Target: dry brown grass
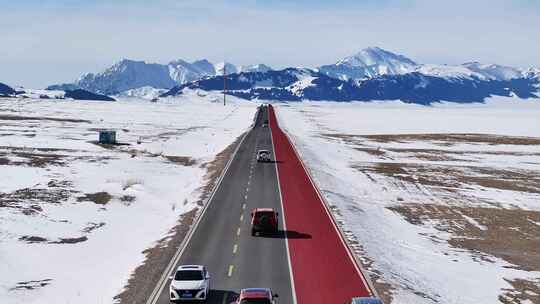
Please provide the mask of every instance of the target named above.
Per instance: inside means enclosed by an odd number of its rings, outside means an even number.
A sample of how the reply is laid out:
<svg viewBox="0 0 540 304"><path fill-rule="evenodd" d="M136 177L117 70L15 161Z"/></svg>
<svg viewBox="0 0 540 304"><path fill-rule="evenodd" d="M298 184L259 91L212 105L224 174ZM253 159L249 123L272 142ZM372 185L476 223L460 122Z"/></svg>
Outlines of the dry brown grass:
<svg viewBox="0 0 540 304"><path fill-rule="evenodd" d="M494 257L505 260L516 268L527 271L540 271L540 211L525 210L517 208L503 208L502 202L480 198L469 192L470 189L487 189L513 191L517 193L540 194L540 173L534 169L518 169L511 166L501 167L480 166L475 164L490 156L532 157L540 154L529 148L522 151L499 149L461 151L445 148L459 143L492 146L502 145L527 146L540 145L540 138L504 136L483 134L424 134L378 135L324 134L322 136L342 141L354 149L375 157L378 161L355 163L353 167L365 174L373 182L379 182L384 177L385 188L390 187L411 193L423 194L436 197L442 202L448 201L448 205L428 203L424 204L408 202L402 198L397 198L398 205L388 208L403 216L412 225L429 225L442 232L450 234L449 245L467 251L474 260L485 262L493 262ZM507 304L521 303L526 300L540 304L540 279L507 280L513 287L503 291L499 298L500 302ZM393 286L385 283L383 278L375 272L370 274L376 283L375 287L386 301L390 302L391 297L385 297L392 292ZM441 148L409 148L410 144L415 142L422 143L428 142ZM425 236L436 242L446 242L436 233ZM365 268L370 269L369 259ZM407 143L407 147L402 147L401 143Z"/></svg>
<svg viewBox="0 0 540 304"><path fill-rule="evenodd" d="M529 303L540 303L540 278L533 280L525 280L521 279L509 280L505 280L512 285L513 289L505 289L503 294L499 296L499 301L504 304L515 304L524 303L525 301L529 301Z"/></svg>
<svg viewBox="0 0 540 304"><path fill-rule="evenodd" d="M20 151L1 152L0 150L0 165L6 165L25 166L38 167L43 168L49 166L65 166L66 162L65 159L69 156L65 155L45 153L28 152ZM10 156L14 156L19 158L22 160L13 161L6 157Z"/></svg>
<svg viewBox="0 0 540 304"><path fill-rule="evenodd" d="M163 156L168 160L176 164L178 164L184 166L192 166L196 164L197 163L196 160L190 157L184 156L165 156L167 155Z"/></svg>
<svg viewBox="0 0 540 304"><path fill-rule="evenodd" d="M34 117L15 115L8 115L2 114L4 115L0 115L0 120L4 120L19 121L23 120L36 121L48 121L63 122L84 123L91 123L91 121L87 120L77 119L65 118L43 117Z"/></svg>
<svg viewBox="0 0 540 304"><path fill-rule="evenodd" d="M465 188L469 185L476 185L488 188L534 193L540 193L540 176L537 171L518 169L504 169L486 168L475 166L461 166L451 165L447 166L443 165L387 162L381 162L377 163L359 163L352 166L365 174L378 174L394 178L394 179L414 185L418 185L434 187L438 187L443 190L450 191L455 191L460 188Z"/></svg>
<svg viewBox="0 0 540 304"><path fill-rule="evenodd" d="M449 146L454 143L480 143L492 145L540 145L540 139L531 137L506 136L500 135L468 133L470 134L452 133L444 133L442 134L405 134L383 135L341 135L345 138L350 137L359 137L382 143L414 141L432 141L447 142Z"/></svg>
<svg viewBox="0 0 540 304"><path fill-rule="evenodd" d="M38 189L26 188L7 193L0 193L0 207L17 209L25 215L36 215L42 211L40 204L48 203L51 204L59 204L68 200L71 194L71 190L60 188L54 188L50 187L45 189L41 188Z"/></svg>
<svg viewBox="0 0 540 304"><path fill-rule="evenodd" d="M81 197L78 197L77 200L78 202L89 201L93 202L96 204L101 205L105 205L114 197L109 194L110 193L104 192L98 192L94 193L88 193Z"/></svg>
<svg viewBox="0 0 540 304"><path fill-rule="evenodd" d="M15 287L9 289L9 291L24 290L32 290L47 286L48 285L52 283L52 279L45 279L41 280L23 281L21 281L16 283Z"/></svg>
<svg viewBox="0 0 540 304"><path fill-rule="evenodd" d="M439 231L449 232L452 236L449 242L454 247L468 249L475 257L490 260L485 254L501 258L515 265L520 269L528 271L540 271L540 221L540 211L533 211L518 209L511 209L476 207L463 207L428 204L413 204L409 203L391 207L389 209L400 214L411 224L420 225L432 224ZM472 219L481 226L479 227L468 219Z"/></svg>
<svg viewBox="0 0 540 304"><path fill-rule="evenodd" d="M400 214L410 223L416 225L431 224L437 230L447 232L452 236L448 243L454 247L468 250L474 259L489 262L493 262L491 257L498 257L514 265L518 269L529 271L540 271L540 212L527 210L515 209L456 207L428 204L403 204L388 208ZM499 297L502 303L519 303L527 299L537 304L540 297L540 279L536 280L515 279L517 280L507 280L514 288L508 289ZM438 240L437 235L431 235L431 239Z"/></svg>

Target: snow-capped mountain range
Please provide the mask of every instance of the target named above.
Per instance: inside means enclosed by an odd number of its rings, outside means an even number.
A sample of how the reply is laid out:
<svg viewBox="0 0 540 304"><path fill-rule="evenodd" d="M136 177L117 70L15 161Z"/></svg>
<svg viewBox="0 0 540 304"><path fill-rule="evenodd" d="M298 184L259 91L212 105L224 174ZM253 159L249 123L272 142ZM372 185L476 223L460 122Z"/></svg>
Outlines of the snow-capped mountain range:
<svg viewBox="0 0 540 304"><path fill-rule="evenodd" d="M526 71L511 67L494 64L482 64L478 62L471 62L457 65L420 64L402 55L395 54L377 47L369 47L352 56L347 57L334 64L319 67L318 71L331 77L343 80L359 80L387 75L400 75L417 72L429 76L449 78L476 78L484 80L507 80L524 77Z"/></svg>
<svg viewBox="0 0 540 304"><path fill-rule="evenodd" d="M127 59L123 59L104 71L96 74L90 73L82 75L79 79L72 83L49 86L48 89L55 90L71 90L77 88L81 88L96 93L110 95L125 95L123 92L144 87L152 87L156 89L169 89L175 86L198 80L207 77L223 75L224 71L228 74L243 72L265 72L271 70L271 68L263 64L247 66L237 66L230 63L223 62L214 64L205 59L195 61L191 63L180 59L172 61L167 64L147 63L143 61L136 61ZM148 93L147 89L145 95Z"/></svg>
<svg viewBox="0 0 540 304"><path fill-rule="evenodd" d="M311 69L300 69L290 68L284 70L261 73L240 73L227 76L227 94L251 100L299 101L306 100L333 101L343 101L401 100L405 102L421 104L430 104L434 102L445 101L466 103L471 102L483 102L485 98L495 95L500 96L516 96L520 98L539 98L540 73L527 78L518 78L507 80L486 80L473 77L469 78L455 78L426 75L419 72L413 72L401 74L388 74L361 80L342 80ZM223 91L223 76L216 76L184 84L176 87L161 96L164 97L180 95L186 90Z"/></svg>
<svg viewBox="0 0 540 304"><path fill-rule="evenodd" d="M399 100L406 102L424 104L441 101L466 102L483 102L488 96L516 96L522 98L538 98L540 94L540 74L538 69L530 69L526 70L494 64L484 64L473 62L457 65L420 64L402 55L395 54L377 47L371 47L338 61L334 64L325 65L315 69L305 69L291 68L279 71L271 71L264 73L242 73L227 76L227 93L248 99L261 99L283 101L317 100L344 101ZM172 96L181 94L185 89L208 90L223 90L223 77L216 76L177 86L162 96Z"/></svg>
<svg viewBox="0 0 540 304"><path fill-rule="evenodd" d="M205 59L192 62L181 60L173 61L165 65L124 59L101 73L84 75L74 83L50 86L49 89L62 90L80 88L100 94L149 98L182 94L184 89L211 90L223 91L223 70L227 71L227 93L248 99L265 99L282 101L319 100L334 100L341 101L364 100L397 99L417 103L430 103L435 101L480 102L491 95L518 96L523 98L538 97L540 89L540 69L521 69L494 64L484 64L477 62L471 62L458 65L422 64L406 57L377 47L369 47L351 56L346 57L333 64L323 65L317 68L289 68L281 70L274 70L263 64L248 66L237 66L225 62L214 64Z"/></svg>

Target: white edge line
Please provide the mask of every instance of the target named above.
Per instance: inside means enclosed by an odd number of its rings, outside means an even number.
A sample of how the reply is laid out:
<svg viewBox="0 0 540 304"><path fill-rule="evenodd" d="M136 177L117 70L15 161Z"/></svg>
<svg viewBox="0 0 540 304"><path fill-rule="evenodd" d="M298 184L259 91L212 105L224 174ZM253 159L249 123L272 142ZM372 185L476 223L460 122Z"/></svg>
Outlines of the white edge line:
<svg viewBox="0 0 540 304"><path fill-rule="evenodd" d="M288 242L288 240L285 236L285 241L289 271L293 300L293 304L296 304L297 302L293 273ZM279 194L281 209L281 215L283 224L283 229L286 234L286 224L284 207L283 203L279 177L279 172L277 162L274 162L276 172L277 182ZM269 121L270 132L273 152L275 158L275 148L273 138L272 127L270 118ZM267 111L269 114L269 110L267 107Z"/></svg>
<svg viewBox="0 0 540 304"><path fill-rule="evenodd" d="M300 162L309 179L312 186L316 191L318 196L321 201L325 211L327 215L330 219L345 249L355 268L362 280L369 288L370 295L378 297L375 289L371 281L366 276L364 273L365 271L356 257L352 254L352 250L348 243L345 240L342 232L337 225L334 217L328 209L327 200L321 195L320 191L314 182L311 175L310 171L306 167L295 146L289 136L288 133L283 130L281 130L285 135L291 146L292 146L297 158ZM278 122L277 127L281 129ZM277 114L276 117L276 123L277 121Z"/></svg>
<svg viewBox="0 0 540 304"><path fill-rule="evenodd" d="M215 194L219 188L221 184L223 179L227 172L239 149L243 143L248 134L252 131L255 125L256 118L248 131L246 131L241 140L236 147L231 157L227 163L216 185L213 189L211 195L207 201L207 202L198 216L196 222L190 229L186 238L182 241L182 245L181 245L173 258L169 263L167 267L150 296L146 302L146 304L155 304L159 298L159 296L162 292L165 286L169 276L172 272L173 268L177 263L185 250L195 232L205 213L208 208L213 200ZM258 112L255 117L259 116Z"/></svg>

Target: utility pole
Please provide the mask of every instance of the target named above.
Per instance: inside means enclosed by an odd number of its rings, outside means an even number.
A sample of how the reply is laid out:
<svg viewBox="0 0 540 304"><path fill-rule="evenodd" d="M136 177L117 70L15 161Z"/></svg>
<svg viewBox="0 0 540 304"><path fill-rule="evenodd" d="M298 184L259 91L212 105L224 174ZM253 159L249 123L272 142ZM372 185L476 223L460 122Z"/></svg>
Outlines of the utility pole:
<svg viewBox="0 0 540 304"><path fill-rule="evenodd" d="M223 103L224 107L226 104L226 64L224 61L223 74L223 86L224 84L223 93Z"/></svg>

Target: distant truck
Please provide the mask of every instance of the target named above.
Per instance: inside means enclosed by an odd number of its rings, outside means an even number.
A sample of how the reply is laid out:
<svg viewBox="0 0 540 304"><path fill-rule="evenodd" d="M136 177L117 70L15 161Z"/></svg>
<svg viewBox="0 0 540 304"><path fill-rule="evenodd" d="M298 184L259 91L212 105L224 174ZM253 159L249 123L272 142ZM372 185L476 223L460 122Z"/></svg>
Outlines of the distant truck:
<svg viewBox="0 0 540 304"><path fill-rule="evenodd" d="M257 154L257 161L260 162L271 162L271 152L268 150L259 150Z"/></svg>

